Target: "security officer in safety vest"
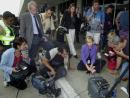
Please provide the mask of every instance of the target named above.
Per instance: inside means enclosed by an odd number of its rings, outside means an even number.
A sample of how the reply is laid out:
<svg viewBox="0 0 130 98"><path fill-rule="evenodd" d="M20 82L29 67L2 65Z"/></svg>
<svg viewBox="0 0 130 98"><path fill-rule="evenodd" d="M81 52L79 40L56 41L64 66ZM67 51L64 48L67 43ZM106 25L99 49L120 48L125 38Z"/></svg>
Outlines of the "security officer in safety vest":
<svg viewBox="0 0 130 98"><path fill-rule="evenodd" d="M8 11L7 11L3 13L3 18L4 19L0 20L0 40L5 47L5 49L9 48L11 46L11 42L14 40L15 36L13 29L11 27L12 24L14 23L15 15Z"/></svg>

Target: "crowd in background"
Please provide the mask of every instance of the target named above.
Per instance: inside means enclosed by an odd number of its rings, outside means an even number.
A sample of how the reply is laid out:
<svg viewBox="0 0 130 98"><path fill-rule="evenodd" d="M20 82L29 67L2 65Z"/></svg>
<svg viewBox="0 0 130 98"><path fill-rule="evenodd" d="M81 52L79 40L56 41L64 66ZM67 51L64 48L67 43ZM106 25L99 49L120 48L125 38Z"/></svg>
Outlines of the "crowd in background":
<svg viewBox="0 0 130 98"><path fill-rule="evenodd" d="M51 74L55 74L58 73L58 78L66 75L66 71L63 67L52 66L52 60L56 61L59 60L63 62L65 61L56 55L62 56L64 60L67 56L69 58L73 57L77 59L79 58L77 51L75 47L75 37L77 43L81 43L81 39L85 41L84 45L82 45L81 50L81 55L79 64L77 64L77 69L86 71L93 74L99 69L99 63L96 62L104 57L108 68L108 71L112 74L116 74L119 70L121 75L125 69L129 64L129 11L125 7L123 11L119 12L115 18L113 18L114 14L114 5L108 5L103 11L100 7L99 3L95 0L90 8L82 14L79 9L76 5L72 3L65 11L59 14L60 19L59 24L57 27L58 18L52 8L53 7L46 7L43 13L38 13L38 6L35 1L30 1L27 6L28 6L28 12L22 14L19 18L19 23L17 23L15 15L8 11L4 12L1 20L0 21L0 56L1 60L0 64L0 68L4 71L5 81L12 83L10 76L12 72L16 71L14 65L21 58L17 56L17 52L22 52L22 43L24 47L27 43L28 52L28 56L31 60L35 60L37 54L40 47L43 47L45 43L49 42L57 40L67 44L69 48L69 52L64 48L59 46L58 48L53 48L47 53L45 58L42 58L42 65L47 68L43 70L50 70ZM10 59L10 61L5 60L7 55L12 52L16 52L16 55L12 54L13 59ZM128 71L122 80L129 80ZM15 41L17 37L23 38L25 39L21 39L23 43ZM5 36L9 41L4 39ZM84 35L82 38L80 35ZM61 32L61 28L63 31ZM13 45L13 49L11 48Z"/></svg>

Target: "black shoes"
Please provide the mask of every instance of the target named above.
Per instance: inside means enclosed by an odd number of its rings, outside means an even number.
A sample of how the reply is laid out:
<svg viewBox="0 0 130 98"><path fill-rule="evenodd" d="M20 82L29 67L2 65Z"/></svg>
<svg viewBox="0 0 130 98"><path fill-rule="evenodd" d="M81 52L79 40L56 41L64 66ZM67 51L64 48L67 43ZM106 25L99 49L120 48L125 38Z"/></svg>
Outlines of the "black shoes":
<svg viewBox="0 0 130 98"><path fill-rule="evenodd" d="M69 58L72 58L72 56L73 55L69 54Z"/></svg>
<svg viewBox="0 0 130 98"><path fill-rule="evenodd" d="M78 57L79 56L75 55L74 56L70 54L69 57L70 58L74 57L74 58L78 59Z"/></svg>
<svg viewBox="0 0 130 98"><path fill-rule="evenodd" d="M74 58L78 59L78 56L76 55L75 54Z"/></svg>

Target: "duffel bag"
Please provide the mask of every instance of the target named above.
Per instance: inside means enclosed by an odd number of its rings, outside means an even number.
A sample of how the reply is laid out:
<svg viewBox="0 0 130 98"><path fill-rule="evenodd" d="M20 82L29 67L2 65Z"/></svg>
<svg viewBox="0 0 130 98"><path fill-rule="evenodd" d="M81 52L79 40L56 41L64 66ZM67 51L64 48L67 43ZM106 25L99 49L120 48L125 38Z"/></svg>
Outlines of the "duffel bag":
<svg viewBox="0 0 130 98"><path fill-rule="evenodd" d="M49 94L47 95L58 97L61 93L61 89L60 88L56 88L55 86L55 82L54 77L50 77L49 79L44 78L43 76L38 73L34 74L33 73L31 81L34 88L36 88L39 92L39 93L44 95L45 94Z"/></svg>
<svg viewBox="0 0 130 98"><path fill-rule="evenodd" d="M101 77L91 77L88 81L88 91L89 93L91 98L105 98L105 97L108 92L109 86L110 86L108 82L106 81L107 80Z"/></svg>

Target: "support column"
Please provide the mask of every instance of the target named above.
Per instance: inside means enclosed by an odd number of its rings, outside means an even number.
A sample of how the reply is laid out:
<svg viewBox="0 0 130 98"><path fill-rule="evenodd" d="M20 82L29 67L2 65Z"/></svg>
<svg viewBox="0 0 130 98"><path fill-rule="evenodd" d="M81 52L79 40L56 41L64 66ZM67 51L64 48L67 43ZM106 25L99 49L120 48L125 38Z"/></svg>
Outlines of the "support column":
<svg viewBox="0 0 130 98"><path fill-rule="evenodd" d="M78 6L81 13L82 11L82 0L77 0L77 8Z"/></svg>

